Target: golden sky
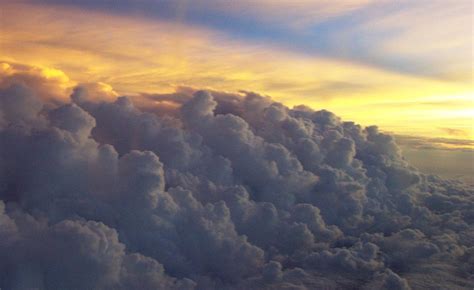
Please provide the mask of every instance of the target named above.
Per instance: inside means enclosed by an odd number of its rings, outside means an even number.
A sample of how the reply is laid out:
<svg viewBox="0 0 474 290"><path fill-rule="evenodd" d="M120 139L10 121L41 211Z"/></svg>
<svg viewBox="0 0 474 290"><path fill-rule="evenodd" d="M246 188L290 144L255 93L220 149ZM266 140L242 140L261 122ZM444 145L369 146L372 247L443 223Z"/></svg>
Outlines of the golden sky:
<svg viewBox="0 0 474 290"><path fill-rule="evenodd" d="M192 6L190 1L177 1L164 13L159 1L146 0L136 7L131 1L117 1L115 6L97 5L92 1L71 1L66 6L50 1L36 1L32 3L0 0L0 62L35 66L46 76L57 80L66 90L78 83L101 83L104 88L112 88L119 94L128 94L173 92L177 87L185 86L234 92L244 90L269 95L289 106L303 104L319 109L329 109L345 119L368 125L376 124L383 130L402 134L474 140L473 118L474 112L472 77L472 9L472 1L451 1L456 5L446 5L446 1L400 1L395 6L393 1L245 1L234 3L223 1L198 1L200 6ZM0 75L13 74L13 67L5 64L0 67Z"/></svg>

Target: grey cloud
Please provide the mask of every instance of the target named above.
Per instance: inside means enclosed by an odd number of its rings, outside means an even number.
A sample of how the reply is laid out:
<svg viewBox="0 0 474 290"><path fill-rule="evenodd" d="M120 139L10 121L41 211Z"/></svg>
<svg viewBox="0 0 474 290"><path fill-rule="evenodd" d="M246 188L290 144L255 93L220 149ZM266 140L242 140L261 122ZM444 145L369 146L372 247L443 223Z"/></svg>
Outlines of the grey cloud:
<svg viewBox="0 0 474 290"><path fill-rule="evenodd" d="M0 105L0 126L4 127L11 126L20 126L24 125L27 127L34 125L32 123L40 121L39 114L42 108L42 103L34 96L34 92L26 86L20 83L16 83L8 86L4 89L1 90Z"/></svg>
<svg viewBox="0 0 474 290"><path fill-rule="evenodd" d="M166 289L420 289L439 287L450 289L472 289L474 233L473 190L463 184L420 173L405 160L394 138L373 127L364 128L351 122L344 122L330 111L315 111L303 106L291 109L255 93L243 92L232 94L182 88L176 101L171 95L153 95L151 99L177 102L173 110L144 109L145 103L135 105L133 98L120 97L113 101L93 97L99 93L92 88L75 88L70 103L47 103L35 94L35 84L13 84L0 88L0 288L5 289Z"/></svg>

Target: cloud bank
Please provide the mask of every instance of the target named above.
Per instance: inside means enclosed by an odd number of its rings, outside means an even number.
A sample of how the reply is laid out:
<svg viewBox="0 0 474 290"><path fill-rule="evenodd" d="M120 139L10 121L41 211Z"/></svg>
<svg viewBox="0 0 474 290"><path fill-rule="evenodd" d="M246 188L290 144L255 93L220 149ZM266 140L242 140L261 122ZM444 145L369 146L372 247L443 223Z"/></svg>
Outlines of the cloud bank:
<svg viewBox="0 0 474 290"><path fill-rule="evenodd" d="M0 87L0 289L402 289L469 289L474 287L474 192L465 185L422 174L404 160L392 136L380 133L376 127L363 128L351 122L345 122L329 111L314 111L303 105L290 109L263 96L248 92L237 94L217 92L184 90L175 94L147 96L152 102L136 106L130 98L120 97L113 101L103 100L101 93L91 88L75 87L69 102L49 102L43 98L45 86L19 76Z"/></svg>

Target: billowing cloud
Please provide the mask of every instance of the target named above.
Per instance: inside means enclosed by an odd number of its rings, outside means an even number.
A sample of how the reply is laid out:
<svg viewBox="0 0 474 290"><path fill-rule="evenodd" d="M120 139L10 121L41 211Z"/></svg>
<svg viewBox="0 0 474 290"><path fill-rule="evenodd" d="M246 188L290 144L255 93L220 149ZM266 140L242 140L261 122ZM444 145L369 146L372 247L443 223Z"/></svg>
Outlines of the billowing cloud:
<svg viewBox="0 0 474 290"><path fill-rule="evenodd" d="M18 79L5 84L0 91L0 289L275 289L427 289L431 288L464 289L473 288L474 222L474 192L468 186L421 173L404 160L394 138L373 127L364 128L352 122L345 122L329 111L315 111L303 105L291 109L266 97L248 91L235 94L182 88L176 95L147 95L148 99L160 102L137 105L128 97L104 98L101 86L86 85L72 90L70 100L54 101L42 97L47 79L29 82ZM162 101L174 102L172 108Z"/></svg>
<svg viewBox="0 0 474 290"><path fill-rule="evenodd" d="M62 99L66 99L70 92L70 88L75 84L63 71L47 67L29 66L8 62L0 62L0 88L5 89L15 84L22 84L35 87L35 93L40 99L52 101Z"/></svg>

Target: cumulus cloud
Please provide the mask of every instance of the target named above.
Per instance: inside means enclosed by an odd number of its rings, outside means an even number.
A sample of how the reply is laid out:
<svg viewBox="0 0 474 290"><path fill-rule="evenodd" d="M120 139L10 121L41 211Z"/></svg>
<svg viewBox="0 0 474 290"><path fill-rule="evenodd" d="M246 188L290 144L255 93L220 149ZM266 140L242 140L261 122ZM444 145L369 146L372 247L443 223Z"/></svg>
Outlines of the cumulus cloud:
<svg viewBox="0 0 474 290"><path fill-rule="evenodd" d="M26 85L34 88L36 96L40 99L50 101L55 101L67 99L68 95L70 92L70 87L74 84L64 72L60 70L46 67L28 66L16 63L0 61L0 87L2 90L14 84L17 85Z"/></svg>
<svg viewBox="0 0 474 290"><path fill-rule="evenodd" d="M265 289L464 289L473 287L474 227L474 191L465 185L422 174L404 160L393 136L381 133L376 127L364 128L351 122L345 122L332 113L299 106L292 109L250 91L233 94L182 88L177 94L141 96L158 102L135 104L133 98L121 97L111 101L90 85L74 88L70 101L52 102L42 97L44 87L36 83L10 81L0 88L0 289ZM174 102L172 108L163 101Z"/></svg>

